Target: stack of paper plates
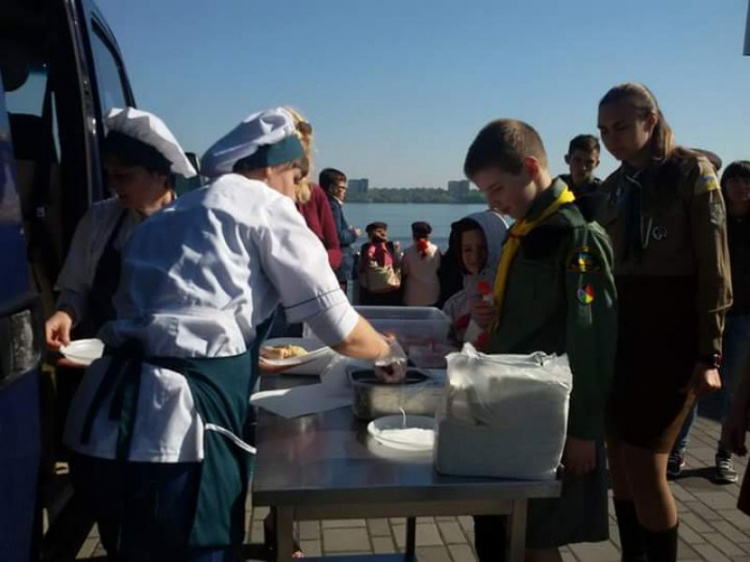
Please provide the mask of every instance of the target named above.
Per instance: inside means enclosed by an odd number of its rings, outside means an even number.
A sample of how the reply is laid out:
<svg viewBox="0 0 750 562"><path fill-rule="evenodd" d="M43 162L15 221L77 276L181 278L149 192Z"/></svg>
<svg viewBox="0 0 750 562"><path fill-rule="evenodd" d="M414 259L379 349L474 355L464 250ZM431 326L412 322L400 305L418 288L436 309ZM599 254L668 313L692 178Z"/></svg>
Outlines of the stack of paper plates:
<svg viewBox="0 0 750 562"><path fill-rule="evenodd" d="M378 418L368 424L368 431L376 441L384 446L405 451L427 451L433 449L435 441L434 418L425 416L413 415L395 415Z"/></svg>
<svg viewBox="0 0 750 562"><path fill-rule="evenodd" d="M73 341L67 346L62 346L59 351L69 360L75 363L86 366L90 365L93 361L102 357L104 349L104 343L98 339L82 339Z"/></svg>

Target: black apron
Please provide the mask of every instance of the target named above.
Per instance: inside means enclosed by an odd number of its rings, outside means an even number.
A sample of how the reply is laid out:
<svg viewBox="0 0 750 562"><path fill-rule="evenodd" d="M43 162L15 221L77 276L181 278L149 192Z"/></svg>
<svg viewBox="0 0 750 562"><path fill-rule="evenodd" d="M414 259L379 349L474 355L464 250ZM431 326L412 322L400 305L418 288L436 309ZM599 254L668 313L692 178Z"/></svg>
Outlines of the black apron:
<svg viewBox="0 0 750 562"><path fill-rule="evenodd" d="M109 418L119 422L116 458L123 461L128 459L138 401L141 367L145 363L177 372L186 377L196 409L204 424L204 458L201 465L197 504L189 543L190 547L227 547L241 544L244 537L244 523L245 501L254 463L254 450L248 443L254 443L254 412L248 401L257 379L257 369L260 347L265 338L271 323L270 319L258 327L257 336L250 350L236 356L212 358L183 358L146 356L139 341L131 340L118 349L107 348L104 353L111 356L111 363L92 401L86 417L81 437L81 443L89 443L96 415L105 402L107 395L113 391L113 396L109 410Z"/></svg>

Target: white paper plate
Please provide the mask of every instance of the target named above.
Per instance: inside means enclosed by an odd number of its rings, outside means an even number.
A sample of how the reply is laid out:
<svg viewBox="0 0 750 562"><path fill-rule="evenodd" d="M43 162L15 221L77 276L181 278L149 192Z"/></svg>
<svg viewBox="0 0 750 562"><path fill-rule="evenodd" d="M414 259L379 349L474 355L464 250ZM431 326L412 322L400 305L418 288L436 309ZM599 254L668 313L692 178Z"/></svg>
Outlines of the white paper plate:
<svg viewBox="0 0 750 562"><path fill-rule="evenodd" d="M67 346L62 346L59 351L70 361L86 366L90 365L94 361L102 357L104 349L104 343L98 339L83 339L73 341Z"/></svg>
<svg viewBox="0 0 750 562"><path fill-rule="evenodd" d="M416 415L407 415L404 426L404 416L400 415L380 417L368 423L368 433L379 443L387 447L404 451L428 451L434 449L435 437L434 426L436 421L432 417Z"/></svg>
<svg viewBox="0 0 750 562"><path fill-rule="evenodd" d="M290 374L304 374L319 375L328 365L336 354L334 350L317 340L304 338L272 338L263 343L263 347L272 346L276 346L295 345L304 348L308 353L304 356L281 359L270 359L264 358L264 361L270 365L278 367L289 367L282 372Z"/></svg>

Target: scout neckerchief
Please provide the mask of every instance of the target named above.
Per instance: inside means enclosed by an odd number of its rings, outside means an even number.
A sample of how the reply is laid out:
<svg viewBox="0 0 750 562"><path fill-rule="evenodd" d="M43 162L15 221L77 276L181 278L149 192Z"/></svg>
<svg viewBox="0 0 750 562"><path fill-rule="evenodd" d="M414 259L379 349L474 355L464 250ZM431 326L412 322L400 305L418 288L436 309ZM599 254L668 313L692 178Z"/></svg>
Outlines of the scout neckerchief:
<svg viewBox="0 0 750 562"><path fill-rule="evenodd" d="M559 196L535 219L531 220L524 218L518 221L510 228L508 237L504 246L494 285L494 300L497 310L501 311L507 283L509 271L522 239L540 224L557 211L565 204L571 203L576 199L566 184ZM493 332L497 330L499 323L499 319L492 327Z"/></svg>

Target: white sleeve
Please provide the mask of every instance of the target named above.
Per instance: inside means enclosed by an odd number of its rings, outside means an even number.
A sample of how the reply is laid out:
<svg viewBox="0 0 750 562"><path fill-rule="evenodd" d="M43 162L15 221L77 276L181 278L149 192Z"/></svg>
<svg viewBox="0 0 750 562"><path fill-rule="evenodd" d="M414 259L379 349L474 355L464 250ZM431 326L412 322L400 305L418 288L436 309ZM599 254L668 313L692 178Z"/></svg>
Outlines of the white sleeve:
<svg viewBox="0 0 750 562"><path fill-rule="evenodd" d="M93 250L91 243L94 237L94 213L90 208L78 223L67 255L64 264L56 282L55 289L61 292L57 302L57 309L65 308L73 312L75 324L79 322L86 313L86 304L92 281L90 262Z"/></svg>
<svg viewBox="0 0 750 562"><path fill-rule="evenodd" d="M327 253L322 243L306 225L302 216L288 199L277 199L265 207L256 242L261 258L263 271L278 292L289 323L307 322L318 337L327 344L333 346L338 344L346 338L357 323L359 316L349 303L328 263Z"/></svg>

